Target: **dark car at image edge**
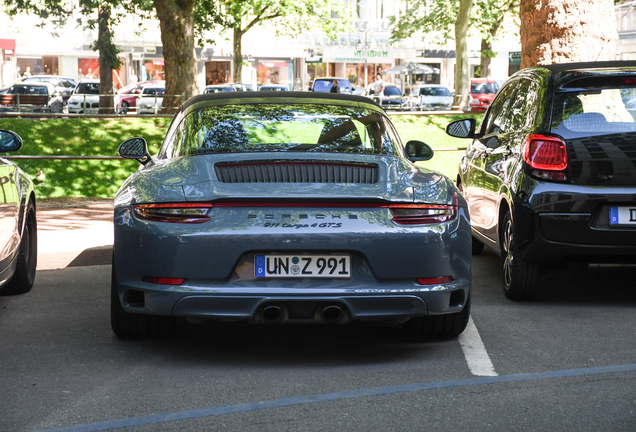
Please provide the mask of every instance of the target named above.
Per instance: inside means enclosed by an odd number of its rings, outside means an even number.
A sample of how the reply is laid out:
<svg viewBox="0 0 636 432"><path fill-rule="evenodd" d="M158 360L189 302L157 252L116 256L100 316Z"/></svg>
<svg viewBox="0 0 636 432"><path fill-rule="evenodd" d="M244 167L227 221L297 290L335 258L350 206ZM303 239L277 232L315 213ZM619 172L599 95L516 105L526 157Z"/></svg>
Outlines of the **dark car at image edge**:
<svg viewBox="0 0 636 432"><path fill-rule="evenodd" d="M37 236L36 203L32 180L13 162L0 157L0 183L3 187L0 199L0 295L13 295L27 293L32 287L36 276L37 256ZM14 132L7 130L0 130L0 153L19 151L22 146L22 139Z"/></svg>
<svg viewBox="0 0 636 432"><path fill-rule="evenodd" d="M477 129L474 119L457 120L446 127L450 136L473 139L461 161L457 183L469 205L473 237L473 253L479 253L485 244L501 256L502 286L507 297L517 300L531 299L537 289L540 276L551 269L593 264L636 264L636 112L630 102L636 94L636 61L559 64L527 68L515 74L505 83Z"/></svg>

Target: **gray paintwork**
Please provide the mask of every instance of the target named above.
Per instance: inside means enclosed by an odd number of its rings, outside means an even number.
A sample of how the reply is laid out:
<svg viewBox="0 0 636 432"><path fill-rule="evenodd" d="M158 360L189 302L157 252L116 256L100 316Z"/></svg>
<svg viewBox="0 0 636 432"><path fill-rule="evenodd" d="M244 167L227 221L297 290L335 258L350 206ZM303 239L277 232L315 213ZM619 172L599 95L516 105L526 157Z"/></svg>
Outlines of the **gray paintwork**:
<svg viewBox="0 0 636 432"><path fill-rule="evenodd" d="M470 222L465 202L449 179L433 171L419 170L402 156L333 153L228 153L155 160L142 167L123 184L116 196L114 218L115 231L114 254L119 298L126 312L185 317L254 320L259 308L270 301L328 301L344 305L352 319L397 319L462 311L465 302L448 306L451 292L461 290L463 300L469 297L471 282L471 245ZM304 159L329 161L372 162L379 166L380 180L374 184L265 183L221 183L216 177L213 164L227 161ZM255 253L282 253L350 253L352 258L352 279L255 279L253 265ZM229 199L244 201L256 200L327 200L352 203L352 207L215 207L209 212L210 220L201 224L161 223L135 218L133 204L169 202L212 202ZM363 103L377 112L384 113L368 99L342 95L327 96L289 92L285 96L260 98L248 93L241 97L221 93L193 98L177 114L167 135L168 141L176 124L190 111L209 105L229 103L273 103L289 101L341 105L356 105ZM378 202L458 204L458 216L450 222L421 225L399 225L392 221L393 215L388 208L357 208L354 204L369 201ZM186 278L180 286L151 284L140 281L145 276ZM452 276L453 282L422 286L417 283L416 278ZM143 291L145 299L143 307L136 307L127 301L127 290Z"/></svg>

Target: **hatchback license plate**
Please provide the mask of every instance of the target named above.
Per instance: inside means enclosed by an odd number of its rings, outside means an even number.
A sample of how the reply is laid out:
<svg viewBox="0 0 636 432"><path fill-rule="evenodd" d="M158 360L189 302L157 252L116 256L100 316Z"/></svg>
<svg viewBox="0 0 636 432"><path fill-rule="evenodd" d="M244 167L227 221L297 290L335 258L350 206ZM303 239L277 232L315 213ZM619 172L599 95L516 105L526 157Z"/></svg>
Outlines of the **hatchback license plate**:
<svg viewBox="0 0 636 432"><path fill-rule="evenodd" d="M255 269L255 277L262 278L272 277L281 278L285 277L294 278L350 278L351 274L350 255L271 255L256 255L254 263Z"/></svg>
<svg viewBox="0 0 636 432"><path fill-rule="evenodd" d="M636 226L636 207L628 207L624 206L622 207L610 207L610 225L621 225Z"/></svg>

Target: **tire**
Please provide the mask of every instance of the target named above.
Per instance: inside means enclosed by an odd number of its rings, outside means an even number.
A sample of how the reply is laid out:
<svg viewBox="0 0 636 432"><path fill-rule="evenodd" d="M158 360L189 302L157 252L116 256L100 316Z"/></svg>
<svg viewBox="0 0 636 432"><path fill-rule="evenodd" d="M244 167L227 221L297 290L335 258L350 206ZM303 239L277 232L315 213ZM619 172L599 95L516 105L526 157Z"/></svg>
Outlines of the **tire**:
<svg viewBox="0 0 636 432"><path fill-rule="evenodd" d="M504 217L500 235L502 278L502 286L506 297L512 300L530 300L536 293L540 271L540 266L524 261L518 249L518 245L514 240L514 225L509 211Z"/></svg>
<svg viewBox="0 0 636 432"><path fill-rule="evenodd" d="M481 254L484 249L484 244L477 239L473 236L472 237L472 255L477 255Z"/></svg>
<svg viewBox="0 0 636 432"><path fill-rule="evenodd" d="M467 325L470 316L471 304L471 292L469 294L463 309L459 312L442 315L434 315L422 317L412 318L404 325L408 335L412 338L419 340L431 337L456 337L464 331Z"/></svg>
<svg viewBox="0 0 636 432"><path fill-rule="evenodd" d="M20 244L15 271L11 279L1 291L2 295L14 295L26 293L32 288L35 279L37 263L37 224L34 201L29 200L26 216L25 224Z"/></svg>
<svg viewBox="0 0 636 432"><path fill-rule="evenodd" d="M129 106L128 102L124 101L123 101L121 105L120 113L127 114L129 110Z"/></svg>
<svg viewBox="0 0 636 432"><path fill-rule="evenodd" d="M171 317L158 316L142 314L129 313L124 310L121 304L118 293L117 286L115 265L113 259L111 282L111 327L113 331L118 337L126 339L133 338L140 338L164 336L168 335L174 332L176 325L175 320Z"/></svg>

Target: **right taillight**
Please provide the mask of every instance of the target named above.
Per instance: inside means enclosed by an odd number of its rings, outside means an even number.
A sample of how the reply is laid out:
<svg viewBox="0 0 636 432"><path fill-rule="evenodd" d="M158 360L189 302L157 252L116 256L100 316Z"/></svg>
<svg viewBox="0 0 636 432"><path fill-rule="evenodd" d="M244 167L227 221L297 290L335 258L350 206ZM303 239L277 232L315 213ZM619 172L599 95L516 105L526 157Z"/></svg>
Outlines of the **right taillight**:
<svg viewBox="0 0 636 432"><path fill-rule="evenodd" d="M567 178L564 171L567 167L567 153L565 141L555 137L532 134L527 137L524 143L523 148L524 160L530 167L534 169L533 174L538 177L547 180L565 181Z"/></svg>

